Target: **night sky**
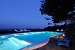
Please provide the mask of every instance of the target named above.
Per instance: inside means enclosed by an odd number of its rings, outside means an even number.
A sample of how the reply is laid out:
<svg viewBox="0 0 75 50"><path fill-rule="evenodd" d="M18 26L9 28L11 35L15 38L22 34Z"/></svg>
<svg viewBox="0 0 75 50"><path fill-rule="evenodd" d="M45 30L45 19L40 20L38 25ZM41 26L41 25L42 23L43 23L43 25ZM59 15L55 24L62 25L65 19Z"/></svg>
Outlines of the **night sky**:
<svg viewBox="0 0 75 50"><path fill-rule="evenodd" d="M49 17L45 15L41 15L41 12L39 11L41 3L40 0L0 0L0 29L7 29L20 28L42 28L47 27L47 23L50 21L47 21L46 22L45 17ZM53 23L52 22L52 21L49 22Z"/></svg>

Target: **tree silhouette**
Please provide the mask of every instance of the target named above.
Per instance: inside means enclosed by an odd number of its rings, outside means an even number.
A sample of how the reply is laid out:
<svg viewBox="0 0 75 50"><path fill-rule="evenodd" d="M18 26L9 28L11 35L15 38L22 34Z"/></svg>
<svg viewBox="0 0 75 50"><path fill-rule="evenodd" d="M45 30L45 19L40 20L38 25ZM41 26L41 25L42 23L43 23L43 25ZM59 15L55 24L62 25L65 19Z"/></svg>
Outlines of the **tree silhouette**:
<svg viewBox="0 0 75 50"><path fill-rule="evenodd" d="M75 0L42 0L41 2L41 6L40 10L42 15L45 15L52 16L54 20L53 19L54 23L58 23L59 21L59 23L65 21L66 22L66 20L71 20L72 22L72 23L66 26L65 31L66 35L71 41L71 42L73 45L74 46L73 42L74 44L75 42L74 43L75 37ZM65 23L65 24L66 24L67 23ZM71 31L70 32L70 30L71 30Z"/></svg>
<svg viewBox="0 0 75 50"><path fill-rule="evenodd" d="M46 20L50 20L50 18L45 17Z"/></svg>
<svg viewBox="0 0 75 50"><path fill-rule="evenodd" d="M46 16L45 19L49 21L50 20L49 16L48 19ZM48 26L49 25L53 23L48 22Z"/></svg>
<svg viewBox="0 0 75 50"><path fill-rule="evenodd" d="M72 16L75 14L74 9L75 11L75 0L44 0L42 1L41 2L41 9L40 7L41 14L46 14L50 16L53 16L54 22L54 23L62 21L69 19L75 19L75 17ZM72 13L73 13L73 14L72 15Z"/></svg>

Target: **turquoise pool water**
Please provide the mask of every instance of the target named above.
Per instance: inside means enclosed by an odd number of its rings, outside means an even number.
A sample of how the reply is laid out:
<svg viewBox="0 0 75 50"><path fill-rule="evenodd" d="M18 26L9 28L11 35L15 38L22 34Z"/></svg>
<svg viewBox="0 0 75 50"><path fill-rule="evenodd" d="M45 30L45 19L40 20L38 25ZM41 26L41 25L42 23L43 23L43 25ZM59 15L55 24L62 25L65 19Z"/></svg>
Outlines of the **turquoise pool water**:
<svg viewBox="0 0 75 50"><path fill-rule="evenodd" d="M0 36L0 50L18 50L25 47L36 44L41 43L45 41L51 36L56 36L62 34L61 32L29 32L27 33L19 33L15 34L17 33L13 34L12 34Z"/></svg>

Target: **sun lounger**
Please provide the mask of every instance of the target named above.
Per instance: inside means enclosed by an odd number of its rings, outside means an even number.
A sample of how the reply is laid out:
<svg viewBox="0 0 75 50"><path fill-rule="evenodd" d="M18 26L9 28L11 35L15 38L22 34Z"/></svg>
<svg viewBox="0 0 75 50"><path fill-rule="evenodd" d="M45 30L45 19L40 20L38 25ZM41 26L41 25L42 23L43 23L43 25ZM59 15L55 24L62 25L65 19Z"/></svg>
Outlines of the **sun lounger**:
<svg viewBox="0 0 75 50"><path fill-rule="evenodd" d="M69 40L65 37L64 36L63 40L60 38L58 38L58 43L57 41L58 46L63 45L69 47L69 44L70 40Z"/></svg>

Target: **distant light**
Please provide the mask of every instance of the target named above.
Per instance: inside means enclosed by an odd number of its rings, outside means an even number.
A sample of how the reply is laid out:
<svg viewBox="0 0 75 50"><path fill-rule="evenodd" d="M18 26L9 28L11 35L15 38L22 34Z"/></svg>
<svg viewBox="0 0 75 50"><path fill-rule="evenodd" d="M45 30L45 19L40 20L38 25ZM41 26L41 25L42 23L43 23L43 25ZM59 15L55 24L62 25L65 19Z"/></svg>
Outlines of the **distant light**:
<svg viewBox="0 0 75 50"><path fill-rule="evenodd" d="M59 31L59 29L55 30L58 31Z"/></svg>
<svg viewBox="0 0 75 50"><path fill-rule="evenodd" d="M1 36L1 38L6 38L6 36Z"/></svg>
<svg viewBox="0 0 75 50"><path fill-rule="evenodd" d="M18 31L16 29L13 31Z"/></svg>
<svg viewBox="0 0 75 50"><path fill-rule="evenodd" d="M63 29L59 30L62 31L63 31Z"/></svg>
<svg viewBox="0 0 75 50"><path fill-rule="evenodd" d="M25 28L24 31L27 31Z"/></svg>

